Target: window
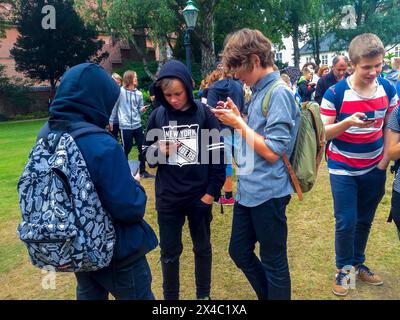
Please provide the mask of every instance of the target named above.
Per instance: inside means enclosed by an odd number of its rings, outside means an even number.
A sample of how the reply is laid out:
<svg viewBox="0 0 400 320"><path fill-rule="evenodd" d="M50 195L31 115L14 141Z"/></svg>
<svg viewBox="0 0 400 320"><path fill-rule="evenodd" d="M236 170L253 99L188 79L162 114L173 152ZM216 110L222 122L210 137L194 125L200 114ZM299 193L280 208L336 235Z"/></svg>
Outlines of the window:
<svg viewBox="0 0 400 320"><path fill-rule="evenodd" d="M322 55L321 58L321 64L324 65L328 65L328 55Z"/></svg>
<svg viewBox="0 0 400 320"><path fill-rule="evenodd" d="M308 63L312 62L312 57L306 57L306 63Z"/></svg>
<svg viewBox="0 0 400 320"><path fill-rule="evenodd" d="M396 46L394 49L394 54L396 57L400 57L400 46Z"/></svg>
<svg viewBox="0 0 400 320"><path fill-rule="evenodd" d="M282 52L277 52L275 56L275 60L278 61L282 61Z"/></svg>

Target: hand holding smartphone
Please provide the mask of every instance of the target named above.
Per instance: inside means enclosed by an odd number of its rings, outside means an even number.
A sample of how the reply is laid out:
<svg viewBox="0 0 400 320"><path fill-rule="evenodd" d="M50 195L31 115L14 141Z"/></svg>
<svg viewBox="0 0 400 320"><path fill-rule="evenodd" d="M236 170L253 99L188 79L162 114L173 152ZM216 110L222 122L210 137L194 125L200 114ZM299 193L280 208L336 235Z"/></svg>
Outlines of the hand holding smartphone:
<svg viewBox="0 0 400 320"><path fill-rule="evenodd" d="M178 148L181 143L179 141L175 140L159 140L159 147L161 152L167 156L174 152L176 152Z"/></svg>

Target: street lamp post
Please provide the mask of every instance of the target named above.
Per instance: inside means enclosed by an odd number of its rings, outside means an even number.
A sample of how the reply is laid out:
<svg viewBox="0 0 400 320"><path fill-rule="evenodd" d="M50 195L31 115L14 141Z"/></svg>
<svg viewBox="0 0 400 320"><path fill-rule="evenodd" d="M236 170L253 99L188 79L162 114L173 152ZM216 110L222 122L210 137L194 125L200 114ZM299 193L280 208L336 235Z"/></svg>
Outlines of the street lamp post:
<svg viewBox="0 0 400 320"><path fill-rule="evenodd" d="M188 0L186 4L186 6L182 12L186 23L186 27L184 39L184 44L186 51L186 64L190 74L191 74L190 52L191 35L190 34L193 30L196 24L197 19L199 10L194 5L192 0Z"/></svg>

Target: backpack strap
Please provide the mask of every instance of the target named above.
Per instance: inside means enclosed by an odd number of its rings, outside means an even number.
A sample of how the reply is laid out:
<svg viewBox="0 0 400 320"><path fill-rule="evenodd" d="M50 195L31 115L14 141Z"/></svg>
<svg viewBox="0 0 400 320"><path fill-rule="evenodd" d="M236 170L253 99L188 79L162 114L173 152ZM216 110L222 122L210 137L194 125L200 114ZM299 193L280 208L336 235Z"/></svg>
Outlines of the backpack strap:
<svg viewBox="0 0 400 320"><path fill-rule="evenodd" d="M262 112L266 118L268 113L268 112L270 105L270 100L273 92L275 88L276 88L279 86L287 86L287 84L280 78L279 78L272 84L265 95L265 96L262 103Z"/></svg>
<svg viewBox="0 0 400 320"><path fill-rule="evenodd" d="M303 197L303 196L300 184L298 179L290 163L290 162L285 153L282 155L282 159L284 163L287 168L293 186L297 194L300 201L302 201ZM279 86L287 86L287 85L283 80L279 78L274 82L268 90L263 100L262 105L262 112L265 117L267 117L268 112L270 105L270 100L274 89L278 87Z"/></svg>
<svg viewBox="0 0 400 320"><path fill-rule="evenodd" d="M63 133L68 133L72 136L74 140L82 136L94 133L100 133L112 135L108 131L88 122L72 122L65 120L49 120L44 126L41 130L37 137L37 141L42 138L46 146L49 147L48 140L48 136L50 132L54 132L57 136L54 145L56 147Z"/></svg>

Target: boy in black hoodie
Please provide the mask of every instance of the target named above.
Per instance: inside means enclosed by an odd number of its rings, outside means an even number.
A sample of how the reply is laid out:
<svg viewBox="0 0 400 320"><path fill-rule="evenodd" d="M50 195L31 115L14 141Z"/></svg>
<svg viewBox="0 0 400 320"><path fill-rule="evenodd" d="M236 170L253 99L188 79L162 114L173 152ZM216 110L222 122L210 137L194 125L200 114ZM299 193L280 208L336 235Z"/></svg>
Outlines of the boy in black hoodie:
<svg viewBox="0 0 400 320"><path fill-rule="evenodd" d="M161 106L152 112L149 119L145 145L146 158L150 165L158 166L155 185L156 195L156 207L159 225L164 298L168 300L174 300L179 299L179 258L183 249L181 237L184 223L187 215L195 258L196 295L198 299L206 299L210 297L211 267L212 259L210 237L210 225L212 218L212 205L214 200L218 198L222 186L225 180L224 150L222 140L219 133L219 122L206 106L193 98L191 77L185 66L179 61L171 60L161 68L155 90L155 95ZM205 129L214 130L217 136L213 139L205 133Z"/></svg>

